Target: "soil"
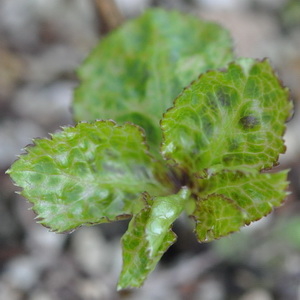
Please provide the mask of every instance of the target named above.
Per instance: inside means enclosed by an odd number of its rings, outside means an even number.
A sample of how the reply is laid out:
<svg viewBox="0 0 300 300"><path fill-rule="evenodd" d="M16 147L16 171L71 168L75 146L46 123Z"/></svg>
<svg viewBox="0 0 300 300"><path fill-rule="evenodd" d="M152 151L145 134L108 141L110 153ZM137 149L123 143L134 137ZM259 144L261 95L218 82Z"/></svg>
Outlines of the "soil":
<svg viewBox="0 0 300 300"><path fill-rule="evenodd" d="M294 1L257 0L253 1L223 0L208 1L202 0L172 0L156 1L120 0L116 1L124 17L131 18L153 5L181 10L222 24L231 31L238 55L262 58L268 56L285 85L290 88L295 107L295 117L288 123L285 138L288 153L281 157L278 170L289 168L290 194L284 205L270 215L235 234L209 244L199 244L194 237L191 226L181 221L177 222L174 228L179 240L164 256L161 262L142 288L118 293L115 288L121 265L120 237L126 229L127 221L79 229L71 234L60 235L52 233L34 221L35 216L26 200L14 192L16 188L5 172L33 137L43 137L64 125L73 124L71 110L73 88L78 84L75 69L103 36L102 23L94 1L68 0L43 1L33 0L1 0L0 5L0 300L76 300L161 299L186 300L232 300L291 300L300 299L300 116L300 18L292 18L293 9L288 9Z"/></svg>

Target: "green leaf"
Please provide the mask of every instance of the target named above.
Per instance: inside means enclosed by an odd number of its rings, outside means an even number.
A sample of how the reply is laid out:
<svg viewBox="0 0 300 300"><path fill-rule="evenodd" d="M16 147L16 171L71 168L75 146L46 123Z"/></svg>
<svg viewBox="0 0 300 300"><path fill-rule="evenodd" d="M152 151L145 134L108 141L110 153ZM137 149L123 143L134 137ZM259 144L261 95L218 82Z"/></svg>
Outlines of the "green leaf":
<svg viewBox="0 0 300 300"><path fill-rule="evenodd" d="M249 59L239 59L238 61L230 64L226 70L209 71L201 76L177 98L174 105L164 116L162 123L164 139L162 147L162 152L166 159L172 159L183 168L195 173L201 178L224 169L252 171L270 168L277 163L279 154L284 152L285 148L282 137L285 130L285 122L291 113L292 105L289 101L289 91L282 86L271 67L268 60L260 61Z"/></svg>
<svg viewBox="0 0 300 300"><path fill-rule="evenodd" d="M73 109L76 120L114 119L118 123L128 121L135 123L145 129L151 145L158 149L161 141L161 133L159 122L163 114L172 104L173 100L181 91L188 84L206 70L224 66L233 59L232 43L227 31L218 25L202 21L195 17L182 14L174 11L170 12L158 9L149 10L137 19L128 22L120 28L102 40L79 69L78 74L81 83L75 92L75 99L73 105Z"/></svg>
<svg viewBox="0 0 300 300"><path fill-rule="evenodd" d="M154 268L164 253L176 240L176 235L171 229L173 222L177 219L184 209L186 200L189 196L189 191L184 187L178 194L165 197L161 197L151 198L149 194L142 195L147 205L137 214L133 218L130 223L127 231L122 238L123 256L123 268L119 280L118 289L141 286L147 276Z"/></svg>
<svg viewBox="0 0 300 300"><path fill-rule="evenodd" d="M137 200L141 192L147 191L157 196L169 194L171 189L168 181L167 172L163 165L155 163L148 153L142 130L138 127L128 123L123 126L117 126L113 121L100 121L93 123L81 123L74 127L65 128L60 132L52 135L52 139L38 139L34 141L35 146L26 148L27 154L22 156L16 161L8 172L18 186L23 188L22 195L34 204L33 208L42 224L58 232L69 231L81 225L106 222L128 217L133 213L140 210L144 204Z"/></svg>
<svg viewBox="0 0 300 300"><path fill-rule="evenodd" d="M252 174L244 174L241 172L234 172L224 171L210 177L209 179L199 179L198 183L201 190L201 193L198 198L195 209L192 215L196 222L196 234L200 242L208 242L226 235L232 232L239 230L241 226L246 225L263 217L270 213L274 207L279 207L287 194L285 190L289 183L286 181L287 171L271 174L266 173Z"/></svg>

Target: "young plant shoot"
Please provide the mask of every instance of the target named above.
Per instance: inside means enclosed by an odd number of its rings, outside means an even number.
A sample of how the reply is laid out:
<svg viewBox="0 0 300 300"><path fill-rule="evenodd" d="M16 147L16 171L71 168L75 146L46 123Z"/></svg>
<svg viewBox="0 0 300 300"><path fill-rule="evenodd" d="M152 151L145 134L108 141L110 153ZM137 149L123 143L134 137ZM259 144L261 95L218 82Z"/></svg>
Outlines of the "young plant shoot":
<svg viewBox="0 0 300 300"><path fill-rule="evenodd" d="M117 289L141 286L149 273L153 270L164 253L176 240L171 224L184 212L195 221L195 233L199 242L208 242L237 231L243 226L260 219L282 204L287 194L287 170L275 173L264 172L278 164L278 156L285 151L283 136L287 119L291 116L292 106L287 88L283 87L267 59L261 60L234 57L232 43L227 31L218 25L176 12L153 9L136 19L128 22L103 39L79 68L78 75L81 82L75 91L73 106L74 117L79 123L74 127L67 127L45 139L36 139L33 146L26 147L26 154L19 157L8 171L15 184L22 188L21 194L31 202L38 217L38 222L56 232L67 232L83 225L91 225L131 218L128 229L122 238L123 266Z"/></svg>

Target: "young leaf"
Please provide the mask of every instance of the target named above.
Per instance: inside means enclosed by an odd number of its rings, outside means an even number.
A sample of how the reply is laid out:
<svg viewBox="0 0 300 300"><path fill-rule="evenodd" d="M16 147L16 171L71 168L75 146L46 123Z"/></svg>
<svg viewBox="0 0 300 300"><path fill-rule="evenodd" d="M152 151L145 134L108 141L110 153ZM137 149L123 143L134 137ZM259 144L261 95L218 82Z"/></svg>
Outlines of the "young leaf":
<svg viewBox="0 0 300 300"><path fill-rule="evenodd" d="M210 177L209 179L200 179L198 182L201 192L198 198L195 209L192 215L196 222L196 234L200 242L208 242L226 235L232 232L239 230L243 225L247 225L251 222L260 219L270 213L274 207L280 206L287 194L285 190L288 185L286 179L288 171L284 171L272 174L263 173L251 174L245 174L241 172L234 172L224 171Z"/></svg>
<svg viewBox="0 0 300 300"><path fill-rule="evenodd" d="M182 14L174 11L170 12L159 9L149 10L138 19L128 22L122 27L103 39L79 69L78 74L81 82L75 93L75 99L73 105L75 119L91 121L98 119L113 119L118 122L130 121L144 128L147 134L150 144L158 149L161 139L161 133L159 122L163 114L172 104L173 99L178 95L180 91L201 73L209 69L223 67L233 59L232 43L227 31L218 25L202 21L195 17Z"/></svg>
<svg viewBox="0 0 300 300"><path fill-rule="evenodd" d="M168 159L172 159L182 167L195 173L201 178L224 169L252 171L270 168L277 162L279 154L284 152L285 148L282 137L285 129L285 122L290 115L292 106L289 100L289 91L282 86L271 67L268 60L260 61L249 59L240 59L236 62L230 63L226 71L209 71L201 76L177 98L173 107L165 114L161 124L163 131L164 139L162 147L162 153Z"/></svg>
<svg viewBox="0 0 300 300"><path fill-rule="evenodd" d="M35 146L26 148L27 154L21 156L12 166L8 172L18 186L23 188L22 195L34 204L33 208L36 212L41 223L55 231L60 232L68 231L84 224L100 223L128 217L133 213L139 211L144 204L137 200L141 192L147 191L155 195L164 195L170 193L169 184L167 180L166 171L163 165L157 166L148 154L142 130L134 125L128 123L123 126L117 126L113 121L98 121L91 124L82 122L75 127L64 128L61 132L52 135L52 139L35 139Z"/></svg>
<svg viewBox="0 0 300 300"><path fill-rule="evenodd" d="M75 93L74 110L76 120L113 119L120 123L130 121L137 124L128 123L118 127L113 121L97 121L93 123L80 123L75 127L65 128L50 139L34 140L35 146L25 148L27 153L19 158L8 172L18 186L22 187L22 195L29 199L41 223L58 232L68 231L80 226L112 221L133 216L128 229L122 238L123 254L123 267L117 288L139 287L154 268L163 254L177 238L171 229L174 222L184 210L197 222L195 230L199 241L211 241L238 230L242 226L261 218L282 202L285 196L287 171L271 174L261 173L262 169L272 168L277 162L278 157L285 149L282 137L285 127L284 123L290 115L292 107L287 89L282 86L268 62L242 58L228 65L227 70L205 71L222 67L233 59L231 41L226 31L217 25L177 13L155 9L149 11L139 18L129 22L103 40L78 71L81 82ZM162 155L169 161L167 166L161 161L154 161L148 152L143 131L138 125L144 128L157 158L161 137L159 122L163 114L172 104L173 98L200 73L204 73L179 95L172 108L166 112L161 122L163 134Z"/></svg>
<svg viewBox="0 0 300 300"><path fill-rule="evenodd" d="M179 193L172 196L151 198L149 194L143 195L146 206L137 214L133 218L130 223L127 231L122 238L123 254L123 266L118 285L118 289L122 289L130 287L137 287L141 286L147 276L154 268L164 253L176 240L176 235L171 229L173 222L177 219L184 209L189 192L185 187Z"/></svg>

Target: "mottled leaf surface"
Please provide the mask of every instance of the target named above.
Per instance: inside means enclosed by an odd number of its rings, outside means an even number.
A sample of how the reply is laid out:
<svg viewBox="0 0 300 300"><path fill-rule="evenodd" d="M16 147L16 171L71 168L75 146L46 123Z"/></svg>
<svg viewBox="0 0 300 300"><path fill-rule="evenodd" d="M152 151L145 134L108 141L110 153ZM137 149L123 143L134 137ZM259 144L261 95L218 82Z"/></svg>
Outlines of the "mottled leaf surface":
<svg viewBox="0 0 300 300"><path fill-rule="evenodd" d="M267 173L249 174L245 174L241 172L234 172L224 171L214 175L208 179L200 179L198 182L201 192L198 197L195 210L192 214L196 222L196 234L199 241L208 242L226 235L232 232L239 230L243 225L247 225L251 222L260 219L270 213L274 207L279 207L287 194L285 190L289 183L286 181L287 171L269 174Z"/></svg>
<svg viewBox="0 0 300 300"><path fill-rule="evenodd" d="M165 197L159 197L151 198L149 194L144 194L142 200L146 202L146 206L139 213L134 216L129 225L128 229L122 238L123 256L123 268L119 280L118 289L141 286L147 276L154 268L164 253L176 240L176 235L171 229L173 222L177 219L184 209L189 193L187 189L183 188L178 194L172 195Z"/></svg>
<svg viewBox="0 0 300 300"><path fill-rule="evenodd" d="M26 153L16 161L8 172L18 186L22 188L22 195L32 203L40 223L57 232L70 231L82 225L90 225L132 217L127 231L122 238L123 266L117 289L140 287L149 273L153 270L164 253L176 239L171 226L184 210L195 220L195 232L199 241L206 242L225 236L266 215L281 204L286 195L287 171L269 174L262 172L277 164L278 157L285 149L282 137L292 107L287 89L283 87L267 60L239 59L227 65L233 58L231 41L226 30L213 23L201 21L195 17L155 9L147 12L139 18L129 22L102 40L78 71L81 83L76 90L73 110L77 120L114 119L120 126L112 121L97 121L93 123L80 123L75 127L64 128L49 139L35 139L34 145L26 147ZM155 161L149 154L144 135L144 129L154 155ZM167 162L163 161L158 152L162 141L161 152ZM227 69L206 71L226 66Z"/></svg>
<svg viewBox="0 0 300 300"><path fill-rule="evenodd" d="M210 71L204 74L182 93L176 100L174 106L165 115L162 121L164 139L162 147L162 153L168 159L173 159L176 163L199 176L204 177L224 169L254 171L272 167L277 161L279 154L286 151L282 137L285 129L285 122L291 113L292 105L289 101L289 91L282 86L271 67L268 60L260 61L249 59L240 59L236 62L231 63L225 71Z"/></svg>
<svg viewBox="0 0 300 300"><path fill-rule="evenodd" d="M148 11L139 18L129 22L102 40L80 68L78 74L81 82L75 93L75 99L73 105L73 109L76 120L112 119L118 122L129 121L139 125L145 129L150 143L158 149L161 139L161 131L159 127L159 122L165 110L171 106L174 99L184 87L206 70L224 66L233 59L231 40L227 31L218 25L202 21L195 17L175 12L154 9Z"/></svg>
<svg viewBox="0 0 300 300"><path fill-rule="evenodd" d="M34 141L35 146L26 148L27 154L21 155L8 172L18 186L23 188L22 195L33 203L33 208L36 212L41 223L55 231L60 232L71 230L83 224L101 223L126 217L139 210L143 204L137 201L141 192L147 191L155 195L162 195L170 193L165 168L160 164L158 174L156 165L148 154L142 130L136 126L128 123L123 126L117 126L113 121L100 121L93 123L81 123L74 127L65 128L60 132L52 135L52 139L38 139Z"/></svg>

